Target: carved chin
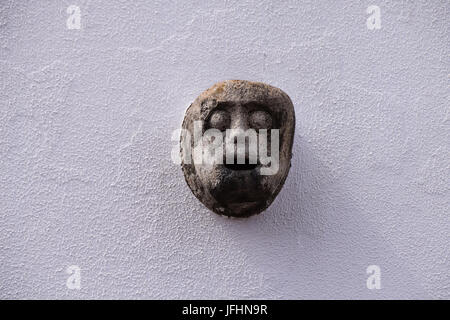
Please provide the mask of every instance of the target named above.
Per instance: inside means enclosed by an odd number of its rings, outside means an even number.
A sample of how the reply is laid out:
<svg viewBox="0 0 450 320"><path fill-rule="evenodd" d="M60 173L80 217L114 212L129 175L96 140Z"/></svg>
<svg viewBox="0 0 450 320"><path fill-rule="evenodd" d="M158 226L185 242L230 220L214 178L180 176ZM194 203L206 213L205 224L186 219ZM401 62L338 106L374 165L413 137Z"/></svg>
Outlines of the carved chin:
<svg viewBox="0 0 450 320"><path fill-rule="evenodd" d="M259 174L259 165L238 165L234 167L227 165L217 165L211 172L215 179L208 179L207 189L214 199L214 203L212 209L217 213L229 216L244 217L259 213L268 206L267 199L273 199L272 191L268 189L268 185L265 182L266 177Z"/></svg>

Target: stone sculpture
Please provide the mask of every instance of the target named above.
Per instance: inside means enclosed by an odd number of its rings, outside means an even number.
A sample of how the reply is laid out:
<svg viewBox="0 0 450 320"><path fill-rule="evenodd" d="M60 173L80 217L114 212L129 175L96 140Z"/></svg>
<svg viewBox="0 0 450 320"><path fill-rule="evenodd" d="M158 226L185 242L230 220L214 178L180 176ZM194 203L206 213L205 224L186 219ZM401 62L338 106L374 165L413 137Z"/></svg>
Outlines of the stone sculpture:
<svg viewBox="0 0 450 320"><path fill-rule="evenodd" d="M216 84L201 94L187 109L182 126L180 145L182 169L187 183L194 194L204 205L217 214L233 217L247 217L262 212L271 204L282 188L290 169L295 125L295 113L291 99L282 90L263 83L238 80L229 80Z"/></svg>

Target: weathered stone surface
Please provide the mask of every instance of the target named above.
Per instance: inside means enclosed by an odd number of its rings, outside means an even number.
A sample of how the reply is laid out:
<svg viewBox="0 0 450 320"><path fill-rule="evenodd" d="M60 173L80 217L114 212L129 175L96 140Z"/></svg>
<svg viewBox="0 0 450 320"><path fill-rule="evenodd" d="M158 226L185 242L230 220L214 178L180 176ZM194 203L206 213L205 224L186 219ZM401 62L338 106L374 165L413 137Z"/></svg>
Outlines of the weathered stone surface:
<svg viewBox="0 0 450 320"><path fill-rule="evenodd" d="M295 125L295 116L293 104L287 94L279 89L263 83L238 80L230 80L218 83L201 94L189 107L186 112L182 127L193 138L188 138L182 132L181 141L182 168L187 183L196 197L208 208L218 214L236 217L247 217L264 211L273 201L281 189L289 172ZM264 175L261 170L270 167L274 163L263 163L259 151L257 162L252 165L247 147L245 153L245 163L237 164L236 157L233 165L226 161L227 150L225 146L225 141L238 141L238 131L226 137L226 129L242 129L241 133L249 129L267 129L269 138L267 143L268 155L272 157L271 148L272 144L270 129L279 129L279 164L278 169L274 174ZM202 133L209 129L218 129L223 135L223 164L216 163L211 166L203 164L196 164L187 146L192 150L199 145L194 138L194 121L202 121L203 125ZM253 142L248 137L247 146ZM205 152L210 152L207 146ZM236 155L237 146L234 150Z"/></svg>

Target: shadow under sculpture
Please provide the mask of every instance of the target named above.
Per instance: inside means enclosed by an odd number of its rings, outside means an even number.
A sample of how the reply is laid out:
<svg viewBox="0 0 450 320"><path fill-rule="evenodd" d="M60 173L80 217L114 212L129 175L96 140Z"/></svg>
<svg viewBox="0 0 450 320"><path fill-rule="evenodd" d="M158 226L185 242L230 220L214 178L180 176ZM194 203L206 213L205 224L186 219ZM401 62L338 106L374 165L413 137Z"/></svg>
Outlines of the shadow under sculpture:
<svg viewBox="0 0 450 320"><path fill-rule="evenodd" d="M218 214L233 217L247 217L258 214L268 208L280 191L286 179L291 165L292 149L295 125L295 114L292 102L288 95L279 89L263 83L238 80L229 80L216 84L201 94L187 109L182 126L180 142L181 164L186 181L195 196L208 208Z"/></svg>

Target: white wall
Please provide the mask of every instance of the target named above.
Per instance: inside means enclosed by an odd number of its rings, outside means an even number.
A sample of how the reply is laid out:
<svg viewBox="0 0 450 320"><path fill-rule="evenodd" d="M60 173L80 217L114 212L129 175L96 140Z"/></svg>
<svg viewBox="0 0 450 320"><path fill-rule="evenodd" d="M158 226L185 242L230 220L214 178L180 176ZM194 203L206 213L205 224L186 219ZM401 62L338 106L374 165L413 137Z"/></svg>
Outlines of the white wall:
<svg viewBox="0 0 450 320"><path fill-rule="evenodd" d="M333 1L97 1L75 0L71 1L1 1L0 10L0 298L420 298L450 298L449 249L450 220L449 215L449 3L445 1L359 1L349 2ZM231 220L215 215L204 208L187 187L180 168L170 162L171 132L180 127L185 109L203 90L224 79L244 79L265 82L287 91L295 104L297 121L292 169L283 190L268 211L246 220ZM381 30L366 29L366 8L373 3L381 8ZM381 267L381 290L370 290L366 286L366 267L375 264ZM72 264L81 267L81 290L71 290L66 287L66 268ZM66 29L67 7L73 3L81 9L81 30Z"/></svg>

